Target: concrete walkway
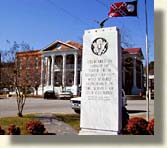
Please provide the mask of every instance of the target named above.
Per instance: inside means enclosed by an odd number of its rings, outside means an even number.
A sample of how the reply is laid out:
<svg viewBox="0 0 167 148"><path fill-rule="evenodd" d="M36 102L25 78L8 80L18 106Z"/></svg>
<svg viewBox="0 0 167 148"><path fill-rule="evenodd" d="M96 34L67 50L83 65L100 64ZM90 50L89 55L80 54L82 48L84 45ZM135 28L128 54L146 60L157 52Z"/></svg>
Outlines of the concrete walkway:
<svg viewBox="0 0 167 148"><path fill-rule="evenodd" d="M52 135L78 135L77 131L75 130L67 124L63 122L58 120L56 117L51 114L40 114L36 115L36 118L41 121L44 125L46 129L47 132Z"/></svg>

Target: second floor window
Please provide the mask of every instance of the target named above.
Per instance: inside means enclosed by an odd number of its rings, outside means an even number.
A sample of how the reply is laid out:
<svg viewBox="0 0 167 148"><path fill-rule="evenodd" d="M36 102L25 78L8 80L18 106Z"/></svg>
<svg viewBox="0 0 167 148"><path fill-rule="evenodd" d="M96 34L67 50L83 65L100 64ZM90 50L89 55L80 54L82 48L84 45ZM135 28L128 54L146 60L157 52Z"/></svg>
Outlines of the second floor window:
<svg viewBox="0 0 167 148"><path fill-rule="evenodd" d="M18 70L22 69L22 59L18 57L17 60L17 66Z"/></svg>
<svg viewBox="0 0 167 148"><path fill-rule="evenodd" d="M30 60L31 59L27 58L26 63L26 68L29 69L30 69Z"/></svg>
<svg viewBox="0 0 167 148"><path fill-rule="evenodd" d="M38 57L35 57L34 61L35 65L35 68L38 69Z"/></svg>
<svg viewBox="0 0 167 148"><path fill-rule="evenodd" d="M29 84L30 79L30 75L28 73L26 76L26 84Z"/></svg>

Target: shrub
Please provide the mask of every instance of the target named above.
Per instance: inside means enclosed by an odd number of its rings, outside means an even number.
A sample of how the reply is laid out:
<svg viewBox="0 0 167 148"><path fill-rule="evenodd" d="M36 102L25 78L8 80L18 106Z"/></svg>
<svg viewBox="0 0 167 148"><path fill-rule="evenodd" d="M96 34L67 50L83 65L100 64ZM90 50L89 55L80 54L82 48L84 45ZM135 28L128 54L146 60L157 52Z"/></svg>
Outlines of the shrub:
<svg viewBox="0 0 167 148"><path fill-rule="evenodd" d="M4 135L5 134L5 130L2 129L0 125L0 135Z"/></svg>
<svg viewBox="0 0 167 148"><path fill-rule="evenodd" d="M154 135L154 119L150 120L152 121L149 121L147 128L147 130L150 135Z"/></svg>
<svg viewBox="0 0 167 148"><path fill-rule="evenodd" d="M136 117L129 119L128 123L127 128L128 133L134 135L147 135L148 134L147 129L148 122L144 119L139 117Z"/></svg>
<svg viewBox="0 0 167 148"><path fill-rule="evenodd" d="M13 124L9 126L8 129L8 133L6 134L11 135L20 135L21 132L19 127L15 127L17 126Z"/></svg>
<svg viewBox="0 0 167 148"><path fill-rule="evenodd" d="M26 129L29 134L36 135L40 135L44 134L45 129L43 124L39 121L31 121L26 124Z"/></svg>

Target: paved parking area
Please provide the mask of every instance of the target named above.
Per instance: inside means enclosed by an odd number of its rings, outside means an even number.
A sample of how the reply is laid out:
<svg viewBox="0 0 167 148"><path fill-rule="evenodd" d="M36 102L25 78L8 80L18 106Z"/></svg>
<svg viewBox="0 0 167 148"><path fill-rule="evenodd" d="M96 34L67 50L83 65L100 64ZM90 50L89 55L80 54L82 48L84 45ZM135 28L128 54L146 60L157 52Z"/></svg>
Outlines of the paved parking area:
<svg viewBox="0 0 167 148"><path fill-rule="evenodd" d="M41 98L36 99L32 98L27 98L23 112L23 114L32 113L66 113L71 114L75 113L71 107L70 100L45 100ZM130 116L145 116L147 112L147 101L145 100L127 100L127 108L129 112ZM9 98L5 99L0 99L0 117L15 116L17 115L17 106L16 99L12 98ZM154 115L154 100L150 100L150 117L153 117Z"/></svg>
<svg viewBox="0 0 167 148"><path fill-rule="evenodd" d="M23 116L24 114L33 113L62 113L66 114L66 113L70 114L74 113L73 109L71 107L70 100L45 100L42 98L35 99L33 98L27 98L24 109L23 110ZM15 98L9 98L5 99L0 99L0 117L4 117L15 116L17 115L17 103Z"/></svg>
<svg viewBox="0 0 167 148"><path fill-rule="evenodd" d="M132 117L137 116L146 118L148 113L147 111L148 107L147 102L146 100L127 100L127 105L128 103L127 107L130 117ZM154 118L154 100L150 100L149 103L149 115L150 119Z"/></svg>
<svg viewBox="0 0 167 148"><path fill-rule="evenodd" d="M25 107L23 113L23 114L30 113L41 113L37 115L37 118L42 121L45 126L46 130L51 134L62 135L77 135L78 133L68 125L65 123L56 119L57 118L52 115L52 113L65 113L72 114L75 112L71 109L70 100L45 100L41 98L40 99L28 98L26 101ZM147 104L146 100L127 100L127 104L128 104L126 107L129 113L130 117L138 116L139 117L146 117L147 111ZM0 117L4 117L15 116L17 115L17 108L16 99L12 98L8 98L6 99L0 99ZM154 100L150 100L150 119L154 117Z"/></svg>

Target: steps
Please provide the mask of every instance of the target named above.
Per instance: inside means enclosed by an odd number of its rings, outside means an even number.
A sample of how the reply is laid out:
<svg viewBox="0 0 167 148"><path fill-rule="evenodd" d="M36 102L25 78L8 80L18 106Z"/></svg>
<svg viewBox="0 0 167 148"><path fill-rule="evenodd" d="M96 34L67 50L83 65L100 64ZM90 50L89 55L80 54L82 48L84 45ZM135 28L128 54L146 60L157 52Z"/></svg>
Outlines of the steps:
<svg viewBox="0 0 167 148"><path fill-rule="evenodd" d="M126 95L127 100L145 100L145 96L142 97L138 95Z"/></svg>

